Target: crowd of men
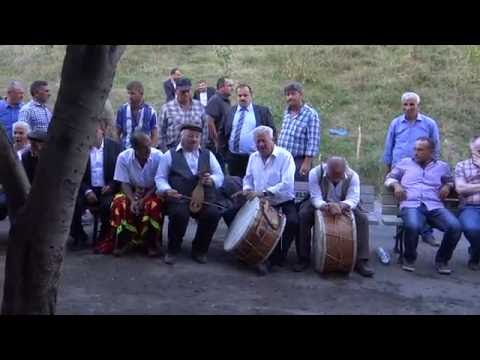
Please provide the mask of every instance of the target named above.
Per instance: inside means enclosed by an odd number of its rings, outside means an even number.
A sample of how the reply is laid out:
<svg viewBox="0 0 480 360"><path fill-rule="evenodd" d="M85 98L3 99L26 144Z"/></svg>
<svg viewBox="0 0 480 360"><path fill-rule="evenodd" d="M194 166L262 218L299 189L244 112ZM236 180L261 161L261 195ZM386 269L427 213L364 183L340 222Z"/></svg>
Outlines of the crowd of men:
<svg viewBox="0 0 480 360"><path fill-rule="evenodd" d="M166 102L158 112L144 100L144 88L140 81L132 81L126 85L128 101L120 106L113 121L113 111L107 107L99 122L86 170L79 192L71 227L72 242L71 249L81 249L87 246L88 237L82 226L82 215L87 208L97 212L101 220L100 236L94 251L121 256L134 248L142 248L151 257L164 256L165 263L172 265L177 261L190 217L196 219L198 226L192 245L191 256L197 263L206 264L209 246L221 217L229 227L244 202L255 197L268 199L269 203L286 216L286 225L280 241L268 259L257 267L259 274L265 275L277 266L284 267L291 244L295 241L297 256L293 271L303 271L310 266L311 250L311 231L316 210L332 215L353 213L358 233L356 269L362 276L371 277L375 273L369 263L370 251L368 218L360 203L360 178L343 157L336 154L316 166L313 161L319 157L321 125L317 111L304 101L304 88L299 82L289 82L284 89L286 105L279 131L268 107L254 103L252 86L241 82L236 84L229 78L219 78L215 90L200 79L194 94L191 81L177 68L173 68L164 84ZM438 248L435 260L437 271L442 274L450 274L449 260L463 232L470 243L468 265L471 270L479 270L480 254L480 136L470 142L471 157L457 164L453 175L448 164L440 160L440 134L436 121L419 112L420 98L417 93L407 92L400 97L404 112L390 123L386 137L383 159L386 166L385 185L392 188L400 206L400 215L404 221L405 261L402 267L405 271L414 271L419 235L427 243ZM30 87L31 101L23 105L24 89L18 81L8 85L6 98L0 102L0 119L29 178L33 182L36 164L47 141L47 133L52 114L46 105L50 95L47 81L34 81ZM454 189L459 194L461 209L458 218L445 208L443 201ZM200 211L193 211L190 201L198 182L203 185L205 203ZM295 181L307 181L310 195L300 203L295 203ZM165 215L169 218L166 249L163 245L162 228ZM440 244L433 235L432 228L437 228L445 233ZM113 139L106 135L113 122L114 129ZM233 106L230 99L235 93L237 102Z"/></svg>

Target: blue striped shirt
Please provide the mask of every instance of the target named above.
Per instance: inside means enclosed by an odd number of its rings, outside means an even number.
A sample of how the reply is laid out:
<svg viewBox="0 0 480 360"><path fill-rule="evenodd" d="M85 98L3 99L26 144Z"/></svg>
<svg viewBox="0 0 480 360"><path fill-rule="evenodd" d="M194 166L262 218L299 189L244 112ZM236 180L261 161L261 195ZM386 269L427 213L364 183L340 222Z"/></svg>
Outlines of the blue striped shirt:
<svg viewBox="0 0 480 360"><path fill-rule="evenodd" d="M305 103L301 108L299 113L294 116L290 113L288 107L284 112L284 117L282 127L277 145L286 149L291 153L293 157L302 157L306 156L311 157L315 157L319 154L320 138L320 118L315 109Z"/></svg>

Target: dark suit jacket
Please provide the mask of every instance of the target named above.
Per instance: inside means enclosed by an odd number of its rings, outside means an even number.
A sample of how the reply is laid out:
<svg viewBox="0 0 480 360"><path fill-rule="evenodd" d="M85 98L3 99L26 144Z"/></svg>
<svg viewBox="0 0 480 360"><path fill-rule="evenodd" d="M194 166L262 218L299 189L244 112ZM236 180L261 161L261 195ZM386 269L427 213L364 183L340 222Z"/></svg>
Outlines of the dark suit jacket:
<svg viewBox="0 0 480 360"><path fill-rule="evenodd" d="M175 99L175 89L171 81L171 79L167 79L163 84L165 93L166 95L166 102L168 102L174 99Z"/></svg>
<svg viewBox="0 0 480 360"><path fill-rule="evenodd" d="M114 193L118 191L119 187L117 182L113 180L116 163L118 155L122 152L122 146L118 143L108 138L104 138L103 161L104 180L106 185L110 185L114 191ZM90 154L87 165L87 167L80 187L79 194L84 195L86 191L92 187L91 182L91 175L90 158Z"/></svg>
<svg viewBox="0 0 480 360"><path fill-rule="evenodd" d="M220 142L221 150L224 155L228 155L228 142L231 133L234 116L237 110L238 105L234 105L236 106L232 106L229 112L224 120L223 125L220 130ZM264 125L269 127L273 129L274 139L276 143L277 133L274 123L273 117L268 107L263 106L259 105L253 104L253 108L255 116L256 122L256 126Z"/></svg>
<svg viewBox="0 0 480 360"><path fill-rule="evenodd" d="M22 154L22 160L21 160L28 178L31 184L33 183L36 167L38 162L38 158L33 157L30 149L29 149Z"/></svg>
<svg viewBox="0 0 480 360"><path fill-rule="evenodd" d="M207 100L209 100L214 94L215 96L216 91L215 89L211 87L207 87ZM194 93L193 98L200 101L200 93L197 89Z"/></svg>

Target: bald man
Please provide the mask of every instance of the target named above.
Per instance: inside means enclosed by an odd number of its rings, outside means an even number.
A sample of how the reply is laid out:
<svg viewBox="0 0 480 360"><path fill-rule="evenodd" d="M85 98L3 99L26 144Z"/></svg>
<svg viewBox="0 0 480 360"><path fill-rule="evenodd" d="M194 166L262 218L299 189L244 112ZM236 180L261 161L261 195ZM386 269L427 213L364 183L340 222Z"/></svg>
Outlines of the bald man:
<svg viewBox="0 0 480 360"><path fill-rule="evenodd" d="M385 142L383 158L386 168L385 174L388 174L395 165L401 160L408 157L412 158L414 154L415 143L418 138L425 137L432 139L435 145L434 154L434 159L439 159L440 155L440 139L438 126L435 120L425 115L420 113L420 96L413 92L406 92L401 97L401 103L403 107L403 114L393 119L388 129ZM432 228L427 224L422 231L422 240L432 246L436 247L440 246L440 242L434 238Z"/></svg>
<svg viewBox="0 0 480 360"><path fill-rule="evenodd" d="M359 208L360 194L360 183L358 174L349 168L345 158L333 156L329 158L326 164L321 164L309 171L309 186L310 198L306 200L300 205L299 214L299 223L297 241L297 248L298 262L294 267L294 271L303 271L310 266L311 238L311 230L314 224L314 214L317 209L325 213L333 216L353 212L356 221L357 239L357 256L355 270L363 276L372 277L375 271L369 266L370 249L369 244L369 227L367 214Z"/></svg>

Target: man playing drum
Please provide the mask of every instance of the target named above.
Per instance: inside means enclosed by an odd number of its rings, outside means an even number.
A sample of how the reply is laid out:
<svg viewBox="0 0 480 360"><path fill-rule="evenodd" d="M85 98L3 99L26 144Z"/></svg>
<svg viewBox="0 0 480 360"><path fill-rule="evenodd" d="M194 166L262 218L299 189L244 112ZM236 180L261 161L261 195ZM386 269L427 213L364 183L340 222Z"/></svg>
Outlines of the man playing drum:
<svg viewBox="0 0 480 360"><path fill-rule="evenodd" d="M290 245L296 234L298 225L298 216L294 201L294 188L295 162L292 156L287 150L275 145L273 138L273 131L270 127L264 126L259 126L253 132L257 150L256 152L250 155L245 176L243 180L243 193L249 201L255 197L266 198L275 209L281 209L286 217L286 225L281 239L268 259L257 267L260 275L265 275L274 265L282 266L286 258Z"/></svg>
<svg viewBox="0 0 480 360"><path fill-rule="evenodd" d="M310 197L300 205L299 214L299 229L297 239L297 250L299 261L294 267L294 271L300 272L306 269L310 264L311 240L311 230L314 224L314 214L316 209L320 209L323 213L333 216L354 212L357 235L357 256L355 270L365 277L371 277L375 273L368 263L370 251L369 242L369 228L367 215L359 209L360 193L360 183L358 174L348 167L347 161L343 157L333 156L328 159L327 164L321 164L309 171L309 187Z"/></svg>

